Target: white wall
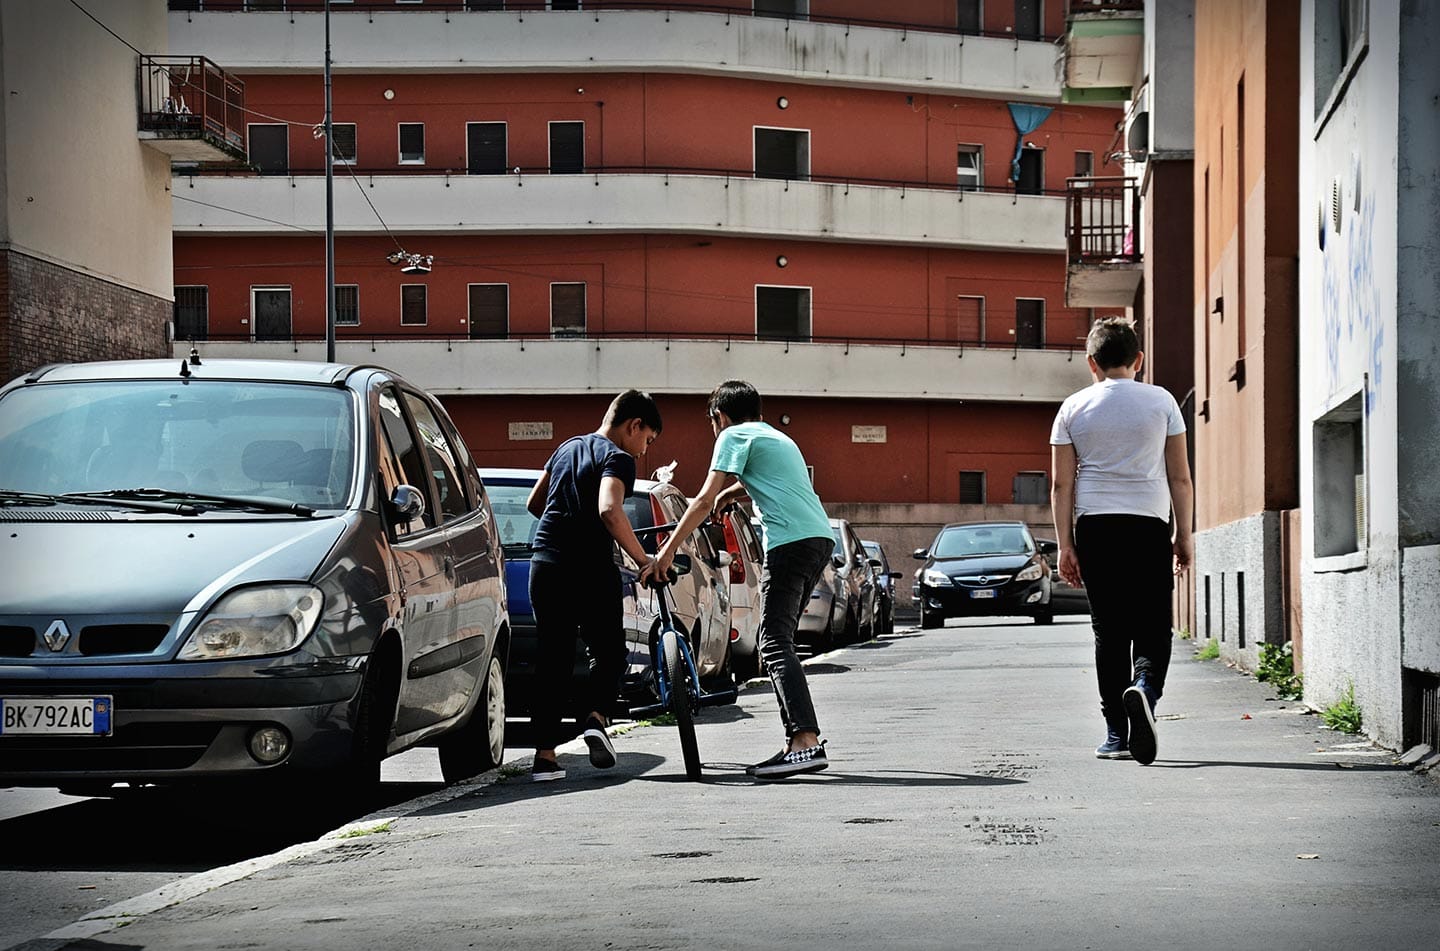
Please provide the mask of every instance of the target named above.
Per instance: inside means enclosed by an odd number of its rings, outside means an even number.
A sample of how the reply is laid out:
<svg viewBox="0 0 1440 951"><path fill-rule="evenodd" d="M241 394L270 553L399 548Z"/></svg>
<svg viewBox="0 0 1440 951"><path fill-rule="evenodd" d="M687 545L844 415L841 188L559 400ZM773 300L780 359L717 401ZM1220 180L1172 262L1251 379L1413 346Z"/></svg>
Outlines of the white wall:
<svg viewBox="0 0 1440 951"><path fill-rule="evenodd" d="M4 106L3 162L5 213L0 239L18 251L164 298L172 297L170 164L167 156L142 146L137 136L136 55L70 4L46 0L3 0L0 4ZM162 0L110 0L88 7L106 25L143 51L165 53L168 5Z"/></svg>
<svg viewBox="0 0 1440 951"><path fill-rule="evenodd" d="M1194 151L1194 0L1146 0L1145 9L1146 35L1146 52L1144 67L1149 77L1150 152Z"/></svg>
<svg viewBox="0 0 1440 951"><path fill-rule="evenodd" d="M1392 746L1400 742L1401 595L1397 497L1396 278L1396 165L1399 16L1397 4L1371 2L1369 48L1345 94L1322 128L1314 119L1314 98L1329 95L1312 87L1315 0L1306 0L1301 17L1300 194L1300 343L1301 507L1308 513L1302 527L1305 699L1322 707L1334 701L1353 683L1369 734ZM1316 558L1314 513L1317 509L1313 422L1357 391L1363 391L1368 493L1368 543L1355 555ZM1330 222L1332 182L1340 180L1341 230L1337 235ZM1322 209L1325 216L1325 251L1317 245Z"/></svg>
<svg viewBox="0 0 1440 951"><path fill-rule="evenodd" d="M342 167L335 172L335 228L340 233L380 232L376 210L393 231L419 233L511 233L652 231L759 236L1052 252L1065 250L1064 197L1031 196L706 176L651 175L423 176L360 176L359 185ZM177 234L271 234L276 222L323 231L325 207L324 177L176 177L173 227Z"/></svg>
<svg viewBox="0 0 1440 951"><path fill-rule="evenodd" d="M1058 102L1061 90L1055 67L1057 52L1049 43L707 13L672 11L409 12L331 13L333 61L339 71L495 72L500 71L639 71L705 73L753 78ZM323 18L319 13L174 13L170 18L171 51L178 54L204 54L233 72L318 71L322 68Z"/></svg>

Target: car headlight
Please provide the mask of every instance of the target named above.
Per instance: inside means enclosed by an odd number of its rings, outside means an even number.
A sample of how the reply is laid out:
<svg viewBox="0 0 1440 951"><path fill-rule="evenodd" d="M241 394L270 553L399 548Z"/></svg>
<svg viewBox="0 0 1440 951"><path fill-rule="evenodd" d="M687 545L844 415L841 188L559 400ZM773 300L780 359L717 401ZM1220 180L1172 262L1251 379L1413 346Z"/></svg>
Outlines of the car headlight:
<svg viewBox="0 0 1440 951"><path fill-rule="evenodd" d="M244 588L230 593L215 604L194 631L178 655L179 660L204 660L262 656L289 652L305 640L318 624L323 604L323 595L317 587L307 584L286 584Z"/></svg>
<svg viewBox="0 0 1440 951"><path fill-rule="evenodd" d="M1022 582L1037 580L1041 578L1044 572L1043 567L1039 562L1035 562L1022 570L1015 576L1015 580Z"/></svg>
<svg viewBox="0 0 1440 951"><path fill-rule="evenodd" d="M944 587L953 586L951 579L941 571L934 569L928 569L923 572L922 581L925 584L934 587Z"/></svg>

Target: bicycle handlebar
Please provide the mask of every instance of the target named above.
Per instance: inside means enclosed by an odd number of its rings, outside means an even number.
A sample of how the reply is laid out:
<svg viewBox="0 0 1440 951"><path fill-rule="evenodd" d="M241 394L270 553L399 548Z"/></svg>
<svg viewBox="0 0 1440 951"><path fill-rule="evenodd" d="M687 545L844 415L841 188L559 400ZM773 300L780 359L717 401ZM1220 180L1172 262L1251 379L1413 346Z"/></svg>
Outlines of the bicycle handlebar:
<svg viewBox="0 0 1440 951"><path fill-rule="evenodd" d="M634 534L638 537L643 535L674 531L678 526L679 522L672 522L666 524L634 529Z"/></svg>

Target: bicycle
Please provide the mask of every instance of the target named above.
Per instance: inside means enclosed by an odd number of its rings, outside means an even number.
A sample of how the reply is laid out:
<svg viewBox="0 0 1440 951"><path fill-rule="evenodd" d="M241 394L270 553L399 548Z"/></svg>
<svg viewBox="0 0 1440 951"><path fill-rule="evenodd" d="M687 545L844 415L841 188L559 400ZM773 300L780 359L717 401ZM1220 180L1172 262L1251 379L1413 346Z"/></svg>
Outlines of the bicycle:
<svg viewBox="0 0 1440 951"><path fill-rule="evenodd" d="M674 716L679 733L686 775L690 781L701 779L702 768L694 726L694 717L699 708L734 703L737 696L736 689L708 692L701 687L693 652L684 631L675 622L669 605L668 588L675 579L688 573L692 568L689 556L677 555L666 580L652 579L646 583L658 592L659 626L650 639L651 664L659 703L629 710L633 719L669 712ZM637 536L674 531L677 522L635 530Z"/></svg>

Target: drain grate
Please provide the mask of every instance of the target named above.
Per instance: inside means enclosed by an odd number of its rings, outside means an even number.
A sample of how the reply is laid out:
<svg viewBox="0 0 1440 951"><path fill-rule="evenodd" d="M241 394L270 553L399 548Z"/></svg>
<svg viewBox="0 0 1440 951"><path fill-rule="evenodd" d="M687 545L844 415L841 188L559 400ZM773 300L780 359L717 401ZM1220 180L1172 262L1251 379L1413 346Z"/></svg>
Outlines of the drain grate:
<svg viewBox="0 0 1440 951"><path fill-rule="evenodd" d="M719 876L721 877L704 878L691 880L691 883L698 884L733 884L759 881L759 878L738 876Z"/></svg>
<svg viewBox="0 0 1440 951"><path fill-rule="evenodd" d="M658 853L652 854L652 857L662 859L689 859L696 858L711 857L713 853L706 851L684 851L680 852Z"/></svg>
<svg viewBox="0 0 1440 951"><path fill-rule="evenodd" d="M1045 830L1036 824L1030 823L1002 822L983 822L974 826L983 844L988 845L1013 846L1028 846L1039 845L1043 841Z"/></svg>
<svg viewBox="0 0 1440 951"><path fill-rule="evenodd" d="M858 824L862 825L890 823L898 820L889 818L869 817L858 817L845 820L845 824Z"/></svg>

